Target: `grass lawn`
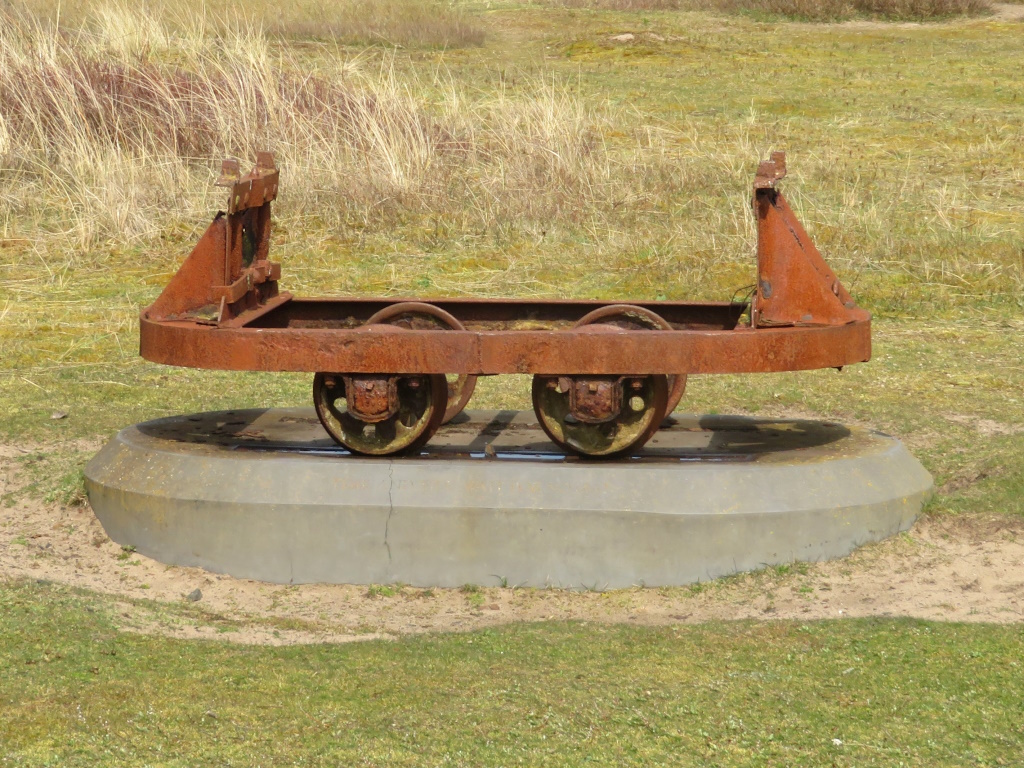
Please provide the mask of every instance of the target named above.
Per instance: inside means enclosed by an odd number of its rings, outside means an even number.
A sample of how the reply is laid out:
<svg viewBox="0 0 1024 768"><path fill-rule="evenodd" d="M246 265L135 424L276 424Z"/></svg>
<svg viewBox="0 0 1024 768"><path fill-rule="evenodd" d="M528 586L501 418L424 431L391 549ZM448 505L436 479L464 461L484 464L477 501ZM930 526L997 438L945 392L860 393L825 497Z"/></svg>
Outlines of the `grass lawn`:
<svg viewBox="0 0 1024 768"><path fill-rule="evenodd" d="M957 625L893 619L810 623L748 622L662 629L558 623L517 625L467 634L426 635L395 641L271 649L142 637L117 632L103 600L52 585L20 584L1 588L6 640L0 650L5 676L0 698L0 738L7 764L60 765L583 765L1013 765L1024 742L1024 706L1020 685L1024 660L1024 635L1018 626Z"/></svg>
<svg viewBox="0 0 1024 768"><path fill-rule="evenodd" d="M284 168L273 252L293 293L727 299L753 282L754 227L747 205L753 170L772 149L787 149L791 173L782 186L819 248L861 305L875 313L875 359L845 370L742 377L693 377L683 410L805 415L868 425L901 437L934 475L938 491L926 514L971 519L1024 516L1024 87L1019 70L1024 23L986 17L915 24L820 25L715 12L591 10L552 3L468 2L432 11L430 28L392 8L374 28L333 18L340 42L315 36L316 4L268 10L273 35L221 25L192 31L176 16L85 15L86 33L67 33L64 52L47 59L44 34L0 30L0 460L8 482L0 496L0 527L17 527L13 504L28 496L54 504L82 503L80 469L99 440L135 421L194 410L309 404L311 376L231 374L163 368L137 357L138 311L156 296L220 203L213 181L220 155L272 147ZM576 765L1021 765L1024 753L1024 633L1020 625L952 624L899 619L724 623L660 628L555 622L349 644L276 648L178 640L120 632L116 599L68 586L8 579L0 571L0 765ZM77 95L46 100L47 83L74 81L73 73L116 71L157 91L184 73L215 95L196 121L191 154L168 144L157 112L61 112ZM482 380L474 407L528 407L528 382L519 376ZM314 93L352 106L373 142L344 119L283 96ZM283 110L266 117L242 97L256 89ZM219 96L231 77L247 88Z"/></svg>

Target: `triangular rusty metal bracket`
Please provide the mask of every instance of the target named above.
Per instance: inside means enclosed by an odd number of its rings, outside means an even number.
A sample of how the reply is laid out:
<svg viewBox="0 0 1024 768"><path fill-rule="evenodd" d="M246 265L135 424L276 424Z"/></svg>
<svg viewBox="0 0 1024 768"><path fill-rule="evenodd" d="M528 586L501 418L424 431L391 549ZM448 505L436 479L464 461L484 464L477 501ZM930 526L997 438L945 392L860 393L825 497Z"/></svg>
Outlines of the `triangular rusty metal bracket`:
<svg viewBox="0 0 1024 768"><path fill-rule="evenodd" d="M227 213L219 212L184 263L157 299L146 311L151 318L167 319L202 316L211 324L229 323L241 313L251 313L261 308L287 300L289 294L280 294L276 286L281 274L280 264L269 261L270 238L272 227L270 204L276 197L279 184L279 173L273 155L268 152L258 152L255 165L247 175L241 175L239 159L229 158L223 161L216 185L229 188Z"/></svg>
<svg viewBox="0 0 1024 768"><path fill-rule="evenodd" d="M772 153L772 159L760 165L755 179L753 205L757 217L758 237L758 276L751 317L752 325L756 327L843 325L870 318L870 313L857 307L852 298L826 263L782 195L775 187L775 183L785 175L785 153Z"/></svg>

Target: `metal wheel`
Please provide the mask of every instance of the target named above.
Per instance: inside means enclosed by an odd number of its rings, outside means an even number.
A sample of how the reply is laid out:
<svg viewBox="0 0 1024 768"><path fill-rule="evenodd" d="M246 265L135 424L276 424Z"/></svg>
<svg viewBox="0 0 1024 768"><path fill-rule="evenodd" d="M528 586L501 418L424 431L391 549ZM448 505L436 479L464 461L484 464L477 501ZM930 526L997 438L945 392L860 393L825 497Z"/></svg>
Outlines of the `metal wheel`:
<svg viewBox="0 0 1024 768"><path fill-rule="evenodd" d="M389 324L412 330L466 330L461 322L449 313L433 305L419 302L403 302L383 308L370 317L366 324ZM468 374L450 374L446 377L447 383L447 403L442 424L448 423L466 407L476 386L477 376Z"/></svg>
<svg viewBox="0 0 1024 768"><path fill-rule="evenodd" d="M628 330L672 330L671 324L654 312L642 307L625 304L615 304L598 308L587 314L576 323L576 327L594 324L602 324L611 325ZM668 375L668 403L665 415L671 415L684 395L687 379L687 374Z"/></svg>
<svg viewBox="0 0 1024 768"><path fill-rule="evenodd" d="M668 399L668 384L666 375L565 377L537 375L533 378L532 393L534 408L541 426L550 439L561 448L589 457L610 458L638 450L654 435L665 416ZM618 409L611 418L588 407L586 400L588 393L616 402Z"/></svg>
<svg viewBox="0 0 1024 768"><path fill-rule="evenodd" d="M367 455L387 455L417 450L425 444L441 425L447 401L447 382L442 374L419 375L342 374L320 372L314 376L313 396L316 412L323 426L334 440L353 453Z"/></svg>

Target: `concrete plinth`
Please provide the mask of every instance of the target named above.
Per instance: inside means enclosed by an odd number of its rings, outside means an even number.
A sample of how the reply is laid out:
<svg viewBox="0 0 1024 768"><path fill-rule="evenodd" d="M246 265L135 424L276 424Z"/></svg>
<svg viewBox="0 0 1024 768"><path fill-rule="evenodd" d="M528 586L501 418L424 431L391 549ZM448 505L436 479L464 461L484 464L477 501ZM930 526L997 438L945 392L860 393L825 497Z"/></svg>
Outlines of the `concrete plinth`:
<svg viewBox="0 0 1024 768"><path fill-rule="evenodd" d="M111 539L158 560L277 583L405 583L418 586L514 585L604 588L684 584L775 564L834 558L909 528L932 487L932 478L898 441L882 434L825 422L684 416L657 434L638 458L592 462L562 455L544 436L531 412L469 412L441 430L420 456L389 459L352 457L329 440L310 408L211 413L162 419L124 429L91 460L85 471L90 502Z"/></svg>

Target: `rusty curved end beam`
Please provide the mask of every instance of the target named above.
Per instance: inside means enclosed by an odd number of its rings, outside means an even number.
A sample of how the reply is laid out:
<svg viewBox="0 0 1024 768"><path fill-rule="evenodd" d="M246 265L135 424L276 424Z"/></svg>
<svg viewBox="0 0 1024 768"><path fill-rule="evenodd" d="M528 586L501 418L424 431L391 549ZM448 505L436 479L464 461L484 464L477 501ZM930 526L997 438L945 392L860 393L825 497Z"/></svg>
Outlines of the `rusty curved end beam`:
<svg viewBox="0 0 1024 768"><path fill-rule="evenodd" d="M161 322L143 317L141 325L142 344L149 361L222 370L385 372L398 373L559 374L744 373L836 368L869 360L871 352L870 319L836 326L753 329L743 326L730 330L623 331L618 333L598 334L564 330L444 331L407 331L395 334L373 327L362 329L273 328L218 328L183 322Z"/></svg>

